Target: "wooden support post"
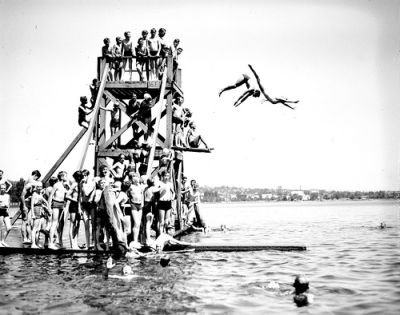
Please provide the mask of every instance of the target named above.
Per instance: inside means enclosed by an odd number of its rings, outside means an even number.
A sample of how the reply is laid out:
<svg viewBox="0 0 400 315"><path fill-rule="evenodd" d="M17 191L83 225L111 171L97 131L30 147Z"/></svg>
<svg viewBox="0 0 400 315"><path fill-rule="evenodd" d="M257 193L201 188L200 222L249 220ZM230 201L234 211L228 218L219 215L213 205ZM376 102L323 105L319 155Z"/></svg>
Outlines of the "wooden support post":
<svg viewBox="0 0 400 315"><path fill-rule="evenodd" d="M172 94L167 95L167 108L166 129L166 145L169 150L172 146L173 135L172 134ZM172 57L170 54L167 58L167 66L166 70L168 79L168 82L171 83L173 79L173 66Z"/></svg>
<svg viewBox="0 0 400 315"><path fill-rule="evenodd" d="M45 184L58 168L66 158L80 140L86 132L88 130L84 127L83 127L76 137L73 140L66 150L64 151L60 157L48 172L44 177L43 180L43 184Z"/></svg>
<svg viewBox="0 0 400 315"><path fill-rule="evenodd" d="M183 210L181 197L182 187L181 183L182 175L182 162L178 160L175 162L178 163L178 171L176 177L176 211L178 218L177 217L178 223L178 230L182 229L183 228L182 215L182 210Z"/></svg>
<svg viewBox="0 0 400 315"><path fill-rule="evenodd" d="M96 119L99 112L101 100L103 96L103 93L105 86L109 69L109 64L106 64L103 71L102 78L97 97L93 112L94 112L93 116L88 127L88 133L82 157L79 168L79 170L82 170L86 157L88 148L92 135L93 129L95 126L97 119Z"/></svg>
<svg viewBox="0 0 400 315"><path fill-rule="evenodd" d="M166 85L167 77L167 73L164 71L159 99L159 112L157 116L156 117L156 121L152 139L151 142L151 148L150 153L148 159L148 163L146 175L149 176L151 172L152 168L152 164L154 160L154 156L156 145L156 141L158 137L160 121L161 121L161 117L163 110L163 104Z"/></svg>

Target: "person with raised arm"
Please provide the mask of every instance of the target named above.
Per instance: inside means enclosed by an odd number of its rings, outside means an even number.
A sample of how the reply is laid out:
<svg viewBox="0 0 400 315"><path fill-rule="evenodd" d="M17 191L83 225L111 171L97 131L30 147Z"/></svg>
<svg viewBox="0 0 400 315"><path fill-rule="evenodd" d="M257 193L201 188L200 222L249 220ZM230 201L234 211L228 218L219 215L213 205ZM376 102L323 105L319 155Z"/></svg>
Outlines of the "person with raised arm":
<svg viewBox="0 0 400 315"><path fill-rule="evenodd" d="M261 92L264 96L267 99L263 101L267 101L273 104L281 104L290 108L293 110L296 109L288 104L291 104L300 102L298 100L294 101L291 101L286 98L272 98L265 92L264 88L261 83L261 81L258 75L252 66L249 64L248 66L253 73L256 79ZM237 106L241 104L238 104L234 106Z"/></svg>

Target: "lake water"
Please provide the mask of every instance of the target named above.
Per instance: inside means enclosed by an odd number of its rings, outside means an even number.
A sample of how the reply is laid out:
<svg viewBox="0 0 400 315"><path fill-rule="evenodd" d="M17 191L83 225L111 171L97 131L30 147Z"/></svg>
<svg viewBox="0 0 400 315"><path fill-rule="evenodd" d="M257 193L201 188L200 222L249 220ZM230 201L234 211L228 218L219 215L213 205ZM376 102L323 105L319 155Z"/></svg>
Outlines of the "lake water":
<svg viewBox="0 0 400 315"><path fill-rule="evenodd" d="M131 263L137 277L130 280L112 279L105 280L102 275L104 258L82 255L66 255L62 257L13 255L0 256L0 314L7 314L144 314L315 314L400 314L400 209L398 201L345 201L338 202L202 204L202 208L207 222L212 226L227 225L229 232L212 232L207 235L198 233L187 236L186 240L204 243L296 245L307 245L307 252L283 252L271 251L224 253L212 252L171 254L171 265L163 269L159 264L159 255ZM292 284L296 274L305 274L310 282L310 291L315 297L315 302L307 307L298 308L293 302ZM10 243L18 243L18 231L12 231ZM280 283L280 289L271 289L267 286L272 281ZM117 272L127 261L122 259L112 271ZM385 229L376 228L383 220L389 228Z"/></svg>

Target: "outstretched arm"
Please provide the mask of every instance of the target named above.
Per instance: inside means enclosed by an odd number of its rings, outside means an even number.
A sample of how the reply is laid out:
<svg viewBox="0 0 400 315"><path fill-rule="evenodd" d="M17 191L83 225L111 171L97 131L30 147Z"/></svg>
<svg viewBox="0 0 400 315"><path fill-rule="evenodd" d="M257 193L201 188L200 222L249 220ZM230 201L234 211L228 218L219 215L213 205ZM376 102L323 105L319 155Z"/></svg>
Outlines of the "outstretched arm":
<svg viewBox="0 0 400 315"><path fill-rule="evenodd" d="M250 69L253 73L257 81L258 85L260 89L260 91L268 101L272 102L273 101L266 93L263 86L262 85L260 79L258 75L252 66L250 64L248 65Z"/></svg>

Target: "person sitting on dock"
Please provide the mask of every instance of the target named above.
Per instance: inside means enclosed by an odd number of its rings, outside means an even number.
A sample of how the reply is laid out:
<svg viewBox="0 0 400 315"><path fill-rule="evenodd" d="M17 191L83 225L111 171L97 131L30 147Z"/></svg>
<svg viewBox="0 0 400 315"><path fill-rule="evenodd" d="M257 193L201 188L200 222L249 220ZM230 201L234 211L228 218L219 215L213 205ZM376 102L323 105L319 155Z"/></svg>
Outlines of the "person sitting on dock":
<svg viewBox="0 0 400 315"><path fill-rule="evenodd" d="M136 68L139 75L140 82L141 81L145 81L145 78L143 74L146 69L147 60L146 57L148 57L148 50L145 39L139 37L137 45L135 48L136 56Z"/></svg>
<svg viewBox="0 0 400 315"><path fill-rule="evenodd" d="M112 51L113 58L114 62L113 66L114 70L114 81L118 81L122 80L123 65L122 58L122 40L120 36L116 37L116 44L113 46Z"/></svg>
<svg viewBox="0 0 400 315"><path fill-rule="evenodd" d="M39 235L43 221L45 216L45 211L50 215L49 207L47 202L41 193L43 188L42 183L38 182L34 188L31 200L31 207L32 231L32 243L31 248L41 248L39 245Z"/></svg>
<svg viewBox="0 0 400 315"><path fill-rule="evenodd" d="M266 93L263 86L262 85L260 79L258 75L254 69L251 65L248 65L251 70L253 73L256 79L260 90L266 99L266 100L263 101L267 101L273 104L281 104L290 108L294 110L295 108L289 105L291 103L296 103L300 102L298 100L294 101L291 101L286 98L272 98L266 94ZM238 104L234 106L237 106L241 104Z"/></svg>
<svg viewBox="0 0 400 315"><path fill-rule="evenodd" d="M190 148L199 148L202 142L207 150L208 148L208 147L201 135L196 132L196 125L193 121L189 123L189 130L187 134L187 143Z"/></svg>
<svg viewBox="0 0 400 315"><path fill-rule="evenodd" d="M87 97L85 96L81 96L80 99L80 104L78 110L78 124L83 127L88 128L89 124L89 120L87 119L87 115L91 114L93 110L94 109L90 109L88 105L87 107Z"/></svg>
<svg viewBox="0 0 400 315"><path fill-rule="evenodd" d="M112 48L110 45L110 40L109 38L105 38L103 41L104 45L102 48L102 57L105 58L107 64L108 62L109 66L109 72L107 75L107 81L113 81L113 60L114 60Z"/></svg>
<svg viewBox="0 0 400 315"><path fill-rule="evenodd" d="M41 174L38 170L34 170L31 175L27 180L24 185L20 198L20 207L22 223L21 224L21 232L24 244L32 243L31 236L31 228L30 223L28 219L28 213L30 209L31 203L30 205L31 197L33 192L33 188L38 182L41 176Z"/></svg>
<svg viewBox="0 0 400 315"><path fill-rule="evenodd" d="M49 247L51 249L59 249L54 245L54 240L57 230L58 234L59 245L61 249L63 245L62 237L65 219L64 220L64 215L65 197L68 189L67 189L65 184L67 180L67 175L65 171L60 171L57 175L58 181L54 184L51 192L48 199L48 202L51 208L52 215L51 220Z"/></svg>
<svg viewBox="0 0 400 315"><path fill-rule="evenodd" d="M91 93L90 104L91 102L91 107L88 109L92 109L94 108L97 97L99 86L98 78L97 80L96 78L92 80L92 84L89 87Z"/></svg>
<svg viewBox="0 0 400 315"><path fill-rule="evenodd" d="M124 31L124 39L122 42L122 56L126 58L123 59L122 71L121 78L123 78L127 63L129 64L130 80L131 82L132 80L132 70L133 70L132 66L133 48L133 44L131 40L131 33L130 31L126 31L125 33Z"/></svg>
<svg viewBox="0 0 400 315"><path fill-rule="evenodd" d="M5 178L4 177L4 171L2 170L0 170L0 185L4 184L6 187L6 193L8 193L12 186L12 184Z"/></svg>
<svg viewBox="0 0 400 315"><path fill-rule="evenodd" d="M250 77L246 74L242 74L242 76L237 80L235 84L231 85L228 86L224 88L219 92L219 96L221 96L223 92L237 88L244 84L245 85L246 85L247 90L240 96L234 104L235 107L239 106L242 103L249 97L251 96L255 97L259 97L260 95L260 91L258 90L250 84Z"/></svg>
<svg viewBox="0 0 400 315"><path fill-rule="evenodd" d="M6 184L2 183L0 185L0 225L2 220L5 226L5 230L4 234L0 229L0 247L8 247L8 243L5 243L5 238L11 229L11 225L9 216L10 200L10 196L7 192Z"/></svg>
<svg viewBox="0 0 400 315"><path fill-rule="evenodd" d="M161 47L159 42L159 38L156 37L157 31L155 28L152 28L150 32L150 37L147 41L149 57L154 57L149 60L150 73L149 80L157 80L158 76L157 66L158 62L158 58L160 54L160 51Z"/></svg>

